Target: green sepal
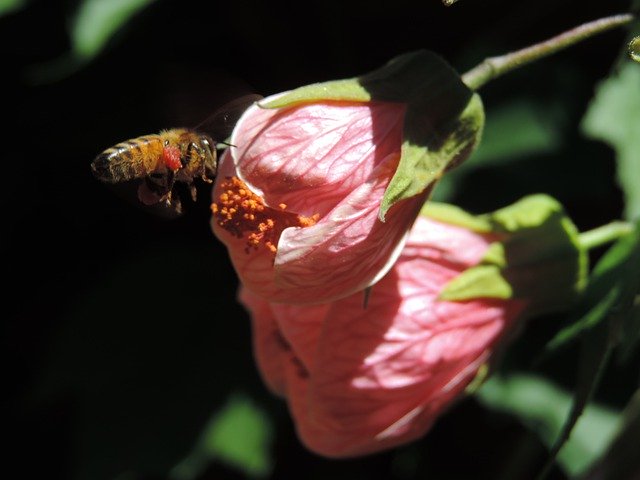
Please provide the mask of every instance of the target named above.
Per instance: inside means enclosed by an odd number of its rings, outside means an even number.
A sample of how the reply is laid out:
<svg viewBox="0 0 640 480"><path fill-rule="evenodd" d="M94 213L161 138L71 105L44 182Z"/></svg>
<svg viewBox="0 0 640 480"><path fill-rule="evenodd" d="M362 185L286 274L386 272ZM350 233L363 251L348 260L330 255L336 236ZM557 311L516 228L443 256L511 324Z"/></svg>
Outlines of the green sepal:
<svg viewBox="0 0 640 480"><path fill-rule="evenodd" d="M449 118L433 125L436 129L432 132L425 131L423 119L419 119L419 115L428 116L429 106L425 105L413 116L408 111L405 123L405 139L403 143L400 163L383 197L378 218L383 220L386 213L395 203L421 193L438 181L446 171L460 164L471 155L479 143L484 125L484 108L479 95L473 93L464 109L457 115L451 114Z"/></svg>
<svg viewBox="0 0 640 480"><path fill-rule="evenodd" d="M259 101L258 104L261 108L283 108L295 106L299 104L320 102L324 101L367 102L371 100L371 96L363 86L359 83L358 78L352 78L312 84L295 89L278 96L268 101Z"/></svg>
<svg viewBox="0 0 640 480"><path fill-rule="evenodd" d="M440 293L441 300L462 301L479 298L524 299L530 302L528 311L533 314L565 309L571 305L585 286L588 268L588 258L586 250L580 245L577 229L556 200L546 195L533 195L524 198L512 205L492 213L477 216L475 221L465 220L464 224L481 226L472 230L496 239L489 247L479 265L467 269L448 283ZM454 210L450 222L443 213L447 210L437 206L424 207L421 214L439 221L459 225L462 215ZM433 217L431 211L438 212Z"/></svg>
<svg viewBox="0 0 640 480"><path fill-rule="evenodd" d="M492 227L491 223L481 216L474 215L467 212L459 207L449 204L437 202L426 202L421 209L420 215L445 223L459 226L469 230L481 233L483 232L487 233L492 231Z"/></svg>
<svg viewBox="0 0 640 480"><path fill-rule="evenodd" d="M480 265L467 269L448 283L438 297L443 300L459 301L477 298L495 298L506 299L511 298L513 294L513 290L507 279L503 276L502 271L497 265Z"/></svg>
<svg viewBox="0 0 640 480"><path fill-rule="evenodd" d="M507 255L505 249L505 245L499 242L495 242L490 244L483 258L483 263L494 265L500 268L503 268L507 266Z"/></svg>
<svg viewBox="0 0 640 480"><path fill-rule="evenodd" d="M304 103L327 101L353 101L358 102L383 101L407 104L399 165L383 197L378 216L383 222L386 212L397 202L424 192L438 180L444 172L465 160L472 152L479 142L484 124L484 110L480 97L472 92L462 81L457 72L435 53L423 50L402 55L392 60L380 69L356 78L317 83L296 89L259 104L265 108L282 108Z"/></svg>

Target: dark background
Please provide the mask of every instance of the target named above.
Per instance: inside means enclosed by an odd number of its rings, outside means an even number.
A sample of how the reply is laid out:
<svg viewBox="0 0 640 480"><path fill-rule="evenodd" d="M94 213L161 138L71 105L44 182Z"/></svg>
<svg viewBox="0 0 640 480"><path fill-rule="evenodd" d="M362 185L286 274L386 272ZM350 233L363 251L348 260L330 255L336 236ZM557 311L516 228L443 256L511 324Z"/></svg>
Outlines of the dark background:
<svg viewBox="0 0 640 480"><path fill-rule="evenodd" d="M391 452L356 460L330 461L311 454L298 443L284 404L265 391L253 364L248 317L235 302L237 281L224 249L209 230L208 190L204 188L197 203L180 219L169 221L148 214L117 196L91 176L89 164L98 152L121 140L179 125L194 125L226 101L248 91L268 95L309 83L354 76L377 68L398 54L424 47L436 51L462 73L484 58L534 43L586 21L627 10L628 2L538 0L528 2L464 0L447 9L438 0L379 2L290 2L159 0L129 21L99 57L67 76L51 79L51 62L67 54L70 45L66 28L74 2L33 1L22 10L0 19L0 39L5 87L2 169L4 311L2 323L4 399L2 426L10 445L4 467L22 472L14 478L111 479L128 471L128 478L164 479L169 469L187 455L209 417L227 401L230 392L243 392L267 411L274 425L272 478L500 478L514 444L526 438L535 446L531 477L546 451L515 419L487 411L469 398L443 417L424 440ZM481 169L462 179L452 200L476 214L500 207L529 193L546 192L559 199L582 231L621 216L622 199L615 182L614 156L608 147L582 138L577 127L598 82L607 75L625 40L623 30L598 36L557 55L492 82L482 90L489 122L493 108L518 97L560 104L566 123L561 150L502 167ZM531 369L530 358L555 330L554 319L544 319L529 327L527 341L513 347L512 364ZM620 409L630 393L633 371L621 370L606 378L597 399ZM570 390L574 380L575 350L570 349L536 369ZM243 478L241 471L214 461L200 478ZM564 478L556 469L550 478Z"/></svg>

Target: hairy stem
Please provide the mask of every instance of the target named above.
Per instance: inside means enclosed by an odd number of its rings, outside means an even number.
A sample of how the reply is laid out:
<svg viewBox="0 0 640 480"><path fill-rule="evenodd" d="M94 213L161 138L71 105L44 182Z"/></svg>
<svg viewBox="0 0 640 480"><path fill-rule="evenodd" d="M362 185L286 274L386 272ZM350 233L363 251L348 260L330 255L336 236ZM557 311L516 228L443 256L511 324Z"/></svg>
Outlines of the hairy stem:
<svg viewBox="0 0 640 480"><path fill-rule="evenodd" d="M600 33L628 23L635 18L630 14L619 14L586 23L545 41L517 51L500 56L488 58L478 65L462 75L463 82L473 90L477 90L489 81L515 69L555 53L563 49Z"/></svg>

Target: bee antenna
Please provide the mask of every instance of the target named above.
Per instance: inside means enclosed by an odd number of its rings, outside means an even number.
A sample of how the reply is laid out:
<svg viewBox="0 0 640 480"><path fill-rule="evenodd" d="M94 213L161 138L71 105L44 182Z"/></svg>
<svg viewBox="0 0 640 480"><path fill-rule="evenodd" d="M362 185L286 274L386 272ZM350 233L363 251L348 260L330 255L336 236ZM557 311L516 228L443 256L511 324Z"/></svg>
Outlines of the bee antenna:
<svg viewBox="0 0 640 480"><path fill-rule="evenodd" d="M216 148L223 149L227 148L228 147L236 147L236 146L232 144L225 141L218 141L220 142L216 142ZM224 146L219 146L222 145Z"/></svg>

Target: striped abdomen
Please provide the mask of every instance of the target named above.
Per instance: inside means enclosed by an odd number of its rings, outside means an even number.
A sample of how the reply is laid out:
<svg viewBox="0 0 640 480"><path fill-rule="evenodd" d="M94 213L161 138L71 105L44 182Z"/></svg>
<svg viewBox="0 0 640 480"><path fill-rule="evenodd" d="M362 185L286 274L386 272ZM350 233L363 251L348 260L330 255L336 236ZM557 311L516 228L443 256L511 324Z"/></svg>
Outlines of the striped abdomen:
<svg viewBox="0 0 640 480"><path fill-rule="evenodd" d="M124 141L104 151L95 158L91 165L93 173L100 180L111 183L115 183L144 177L157 169L163 150L163 138L158 134L151 134Z"/></svg>

